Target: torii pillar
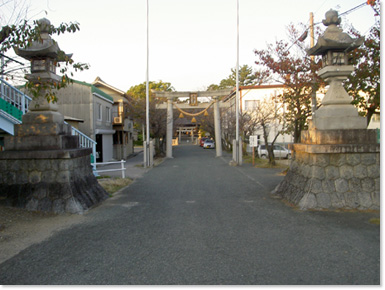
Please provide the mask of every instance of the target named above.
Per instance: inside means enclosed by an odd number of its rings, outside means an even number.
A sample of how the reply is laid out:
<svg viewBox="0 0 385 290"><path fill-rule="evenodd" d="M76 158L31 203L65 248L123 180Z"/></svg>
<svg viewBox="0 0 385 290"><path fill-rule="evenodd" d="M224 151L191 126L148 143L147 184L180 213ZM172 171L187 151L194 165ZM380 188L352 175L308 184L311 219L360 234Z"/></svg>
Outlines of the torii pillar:
<svg viewBox="0 0 385 290"><path fill-rule="evenodd" d="M172 153L172 147L173 127L173 101L174 97L172 96L167 96L167 121L166 140L166 157L169 158L173 158Z"/></svg>

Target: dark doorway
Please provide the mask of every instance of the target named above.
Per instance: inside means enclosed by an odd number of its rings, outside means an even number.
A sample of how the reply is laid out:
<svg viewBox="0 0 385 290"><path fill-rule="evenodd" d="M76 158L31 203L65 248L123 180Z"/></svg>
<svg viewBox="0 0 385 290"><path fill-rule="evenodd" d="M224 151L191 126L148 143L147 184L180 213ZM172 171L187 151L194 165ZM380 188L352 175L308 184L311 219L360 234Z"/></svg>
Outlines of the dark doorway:
<svg viewBox="0 0 385 290"><path fill-rule="evenodd" d="M96 162L103 162L103 135L101 134L97 134L96 136L96 140L97 144L96 145L96 150L97 154Z"/></svg>

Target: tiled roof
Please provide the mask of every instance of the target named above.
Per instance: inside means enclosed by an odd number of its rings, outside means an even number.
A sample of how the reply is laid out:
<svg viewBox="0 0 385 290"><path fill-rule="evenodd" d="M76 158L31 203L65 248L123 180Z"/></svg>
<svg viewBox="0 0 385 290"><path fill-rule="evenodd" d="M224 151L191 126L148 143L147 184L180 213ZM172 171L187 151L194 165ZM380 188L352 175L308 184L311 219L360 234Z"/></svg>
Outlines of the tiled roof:
<svg viewBox="0 0 385 290"><path fill-rule="evenodd" d="M94 93L95 93L111 101L112 102L114 102L113 97L112 97L95 86L91 84L88 83L75 80L72 81L75 81L73 82L78 84L87 86L91 88L91 92Z"/></svg>

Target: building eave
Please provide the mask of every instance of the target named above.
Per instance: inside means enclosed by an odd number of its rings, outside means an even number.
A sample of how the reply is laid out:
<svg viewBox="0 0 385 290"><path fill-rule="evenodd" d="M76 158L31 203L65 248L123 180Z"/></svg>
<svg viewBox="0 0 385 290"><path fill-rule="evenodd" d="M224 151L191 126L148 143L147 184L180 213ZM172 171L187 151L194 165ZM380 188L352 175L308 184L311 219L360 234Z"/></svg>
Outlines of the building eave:
<svg viewBox="0 0 385 290"><path fill-rule="evenodd" d="M106 87L124 96L127 94L123 91L114 87L113 86L106 83L99 77L98 76L92 84L96 86L97 84L98 86L98 84Z"/></svg>

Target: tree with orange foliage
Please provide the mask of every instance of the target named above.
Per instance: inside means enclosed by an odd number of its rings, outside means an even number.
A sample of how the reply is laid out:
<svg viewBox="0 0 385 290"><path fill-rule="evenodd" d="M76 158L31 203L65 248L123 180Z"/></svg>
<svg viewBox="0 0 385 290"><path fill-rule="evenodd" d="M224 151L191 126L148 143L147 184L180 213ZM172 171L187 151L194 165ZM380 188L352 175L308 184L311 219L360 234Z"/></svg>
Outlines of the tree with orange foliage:
<svg viewBox="0 0 385 290"><path fill-rule="evenodd" d="M267 78L271 78L277 83L282 83L285 87L284 91L281 95L277 96L278 101L285 105L285 115L286 133L293 133L295 143L300 142L301 135L301 131L307 128L307 119L311 114L311 95L313 91L317 91L323 82L315 72L320 68L320 61L316 63L311 60L310 56L307 55L304 44L298 41L301 36L298 29L291 24L288 29L293 44L283 40L276 41L274 44L268 44L266 49L259 50L255 50L255 55L258 57L255 63L263 68L264 73ZM295 43L297 49L291 49Z"/></svg>
<svg viewBox="0 0 385 290"><path fill-rule="evenodd" d="M365 37L365 41L363 45L350 53L351 58L355 67L355 71L349 77L345 83L345 87L349 94L349 95L353 97L353 104L359 108L361 114L367 118L367 123L368 125L373 115L380 113L380 4L378 0L368 0L368 4L372 6L375 18L377 18L375 23L370 30L369 35ZM352 32L358 37L362 36L358 32L353 30Z"/></svg>

